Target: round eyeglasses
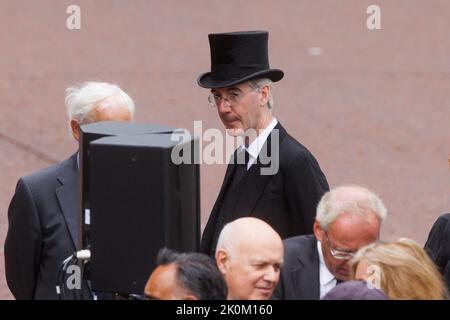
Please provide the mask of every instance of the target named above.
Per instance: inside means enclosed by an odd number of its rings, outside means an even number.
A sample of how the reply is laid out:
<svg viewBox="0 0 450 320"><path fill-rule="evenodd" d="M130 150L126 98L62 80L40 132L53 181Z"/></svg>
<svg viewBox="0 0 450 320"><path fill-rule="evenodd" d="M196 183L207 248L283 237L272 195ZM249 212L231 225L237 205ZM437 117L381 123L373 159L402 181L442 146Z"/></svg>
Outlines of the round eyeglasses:
<svg viewBox="0 0 450 320"><path fill-rule="evenodd" d="M216 92L211 92L211 93L208 97L209 104L213 107L217 107L223 102L221 101L226 101L228 105L233 106L234 106L240 102L244 97L246 95L250 92L259 90L258 89L258 88L251 89L245 92L240 91L232 91L227 94L223 95L223 96Z"/></svg>

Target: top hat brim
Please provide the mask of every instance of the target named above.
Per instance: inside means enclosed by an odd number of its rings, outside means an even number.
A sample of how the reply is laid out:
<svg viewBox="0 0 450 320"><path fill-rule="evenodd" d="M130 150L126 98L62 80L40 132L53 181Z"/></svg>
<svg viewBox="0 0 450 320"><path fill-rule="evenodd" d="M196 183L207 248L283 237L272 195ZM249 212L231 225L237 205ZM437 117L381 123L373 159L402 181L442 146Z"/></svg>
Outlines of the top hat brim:
<svg viewBox="0 0 450 320"><path fill-rule="evenodd" d="M269 70L264 70L253 73L240 78L234 78L219 80L212 79L211 72L207 72L202 74L198 77L197 82L200 87L212 89L228 87L242 83L247 81L256 79L261 78L268 78L274 82L276 82L282 79L284 75L283 71L278 69L267 69Z"/></svg>

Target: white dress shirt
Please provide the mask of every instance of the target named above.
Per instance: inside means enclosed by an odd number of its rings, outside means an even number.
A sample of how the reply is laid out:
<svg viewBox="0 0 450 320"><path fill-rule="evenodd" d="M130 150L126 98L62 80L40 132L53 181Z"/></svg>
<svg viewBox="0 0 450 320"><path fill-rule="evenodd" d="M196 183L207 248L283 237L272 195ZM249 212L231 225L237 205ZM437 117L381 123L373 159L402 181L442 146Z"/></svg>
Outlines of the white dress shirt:
<svg viewBox="0 0 450 320"><path fill-rule="evenodd" d="M260 133L257 137L248 147L242 146L242 148L246 150L248 152L249 156L249 161L247 165L247 170L249 170L252 165L256 160L263 146L271 132L274 129L278 122L276 118L273 118L269 125Z"/></svg>
<svg viewBox="0 0 450 320"><path fill-rule="evenodd" d="M320 298L321 298L332 289L336 286L337 281L335 277L328 269L325 263L324 259L321 245L320 241L317 241L317 248L319 256L319 271L320 293Z"/></svg>

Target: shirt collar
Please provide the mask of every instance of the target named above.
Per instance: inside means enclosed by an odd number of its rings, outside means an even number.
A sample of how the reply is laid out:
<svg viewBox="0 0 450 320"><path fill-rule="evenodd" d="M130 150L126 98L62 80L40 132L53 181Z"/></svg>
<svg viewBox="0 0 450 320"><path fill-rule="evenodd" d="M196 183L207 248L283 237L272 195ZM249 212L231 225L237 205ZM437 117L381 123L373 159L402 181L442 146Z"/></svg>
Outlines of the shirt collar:
<svg viewBox="0 0 450 320"><path fill-rule="evenodd" d="M335 276L329 271L325 263L322 250L321 242L317 240L317 248L319 256L319 263L320 261L319 268L319 272L320 276L319 277L321 285L324 286L335 280Z"/></svg>
<svg viewBox="0 0 450 320"><path fill-rule="evenodd" d="M263 130L251 144L247 147L243 146L243 147L249 154L252 158L256 159L258 156L263 146L271 132L274 129L278 122L276 118L273 118L269 125Z"/></svg>

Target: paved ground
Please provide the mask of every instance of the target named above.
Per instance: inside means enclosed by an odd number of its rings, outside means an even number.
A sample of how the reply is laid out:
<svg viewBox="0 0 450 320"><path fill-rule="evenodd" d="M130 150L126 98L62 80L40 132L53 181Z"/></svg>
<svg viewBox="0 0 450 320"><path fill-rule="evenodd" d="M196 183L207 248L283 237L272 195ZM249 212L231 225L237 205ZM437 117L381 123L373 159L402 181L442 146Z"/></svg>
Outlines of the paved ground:
<svg viewBox="0 0 450 320"><path fill-rule="evenodd" d="M450 0L399 0L395 1L337 0L224 1L212 0L173 1L115 0L0 0L0 237L0 298L11 298L4 279L3 242L7 227L7 208L18 177L68 157L77 147L68 134L63 100L65 88L80 81L98 79L118 83L137 101L139 122L167 124L193 129L193 120L203 120L203 127L222 127L215 113L207 104L207 92L197 87L195 78L209 67L208 33L252 29L270 30L271 66L285 70L285 78L276 88L276 115L290 132L316 155L332 186L348 183L362 184L378 192L391 212L382 234L385 239L407 236L423 243L433 222L440 213L450 210L449 196L450 172L448 165L450 129L450 109L448 99L450 84ZM202 166L202 218L205 223L221 183L225 166ZM81 6L82 27L81 31L68 31L65 26L67 6L75 2ZM381 6L382 30L370 31L366 28L366 7L375 2Z"/></svg>

